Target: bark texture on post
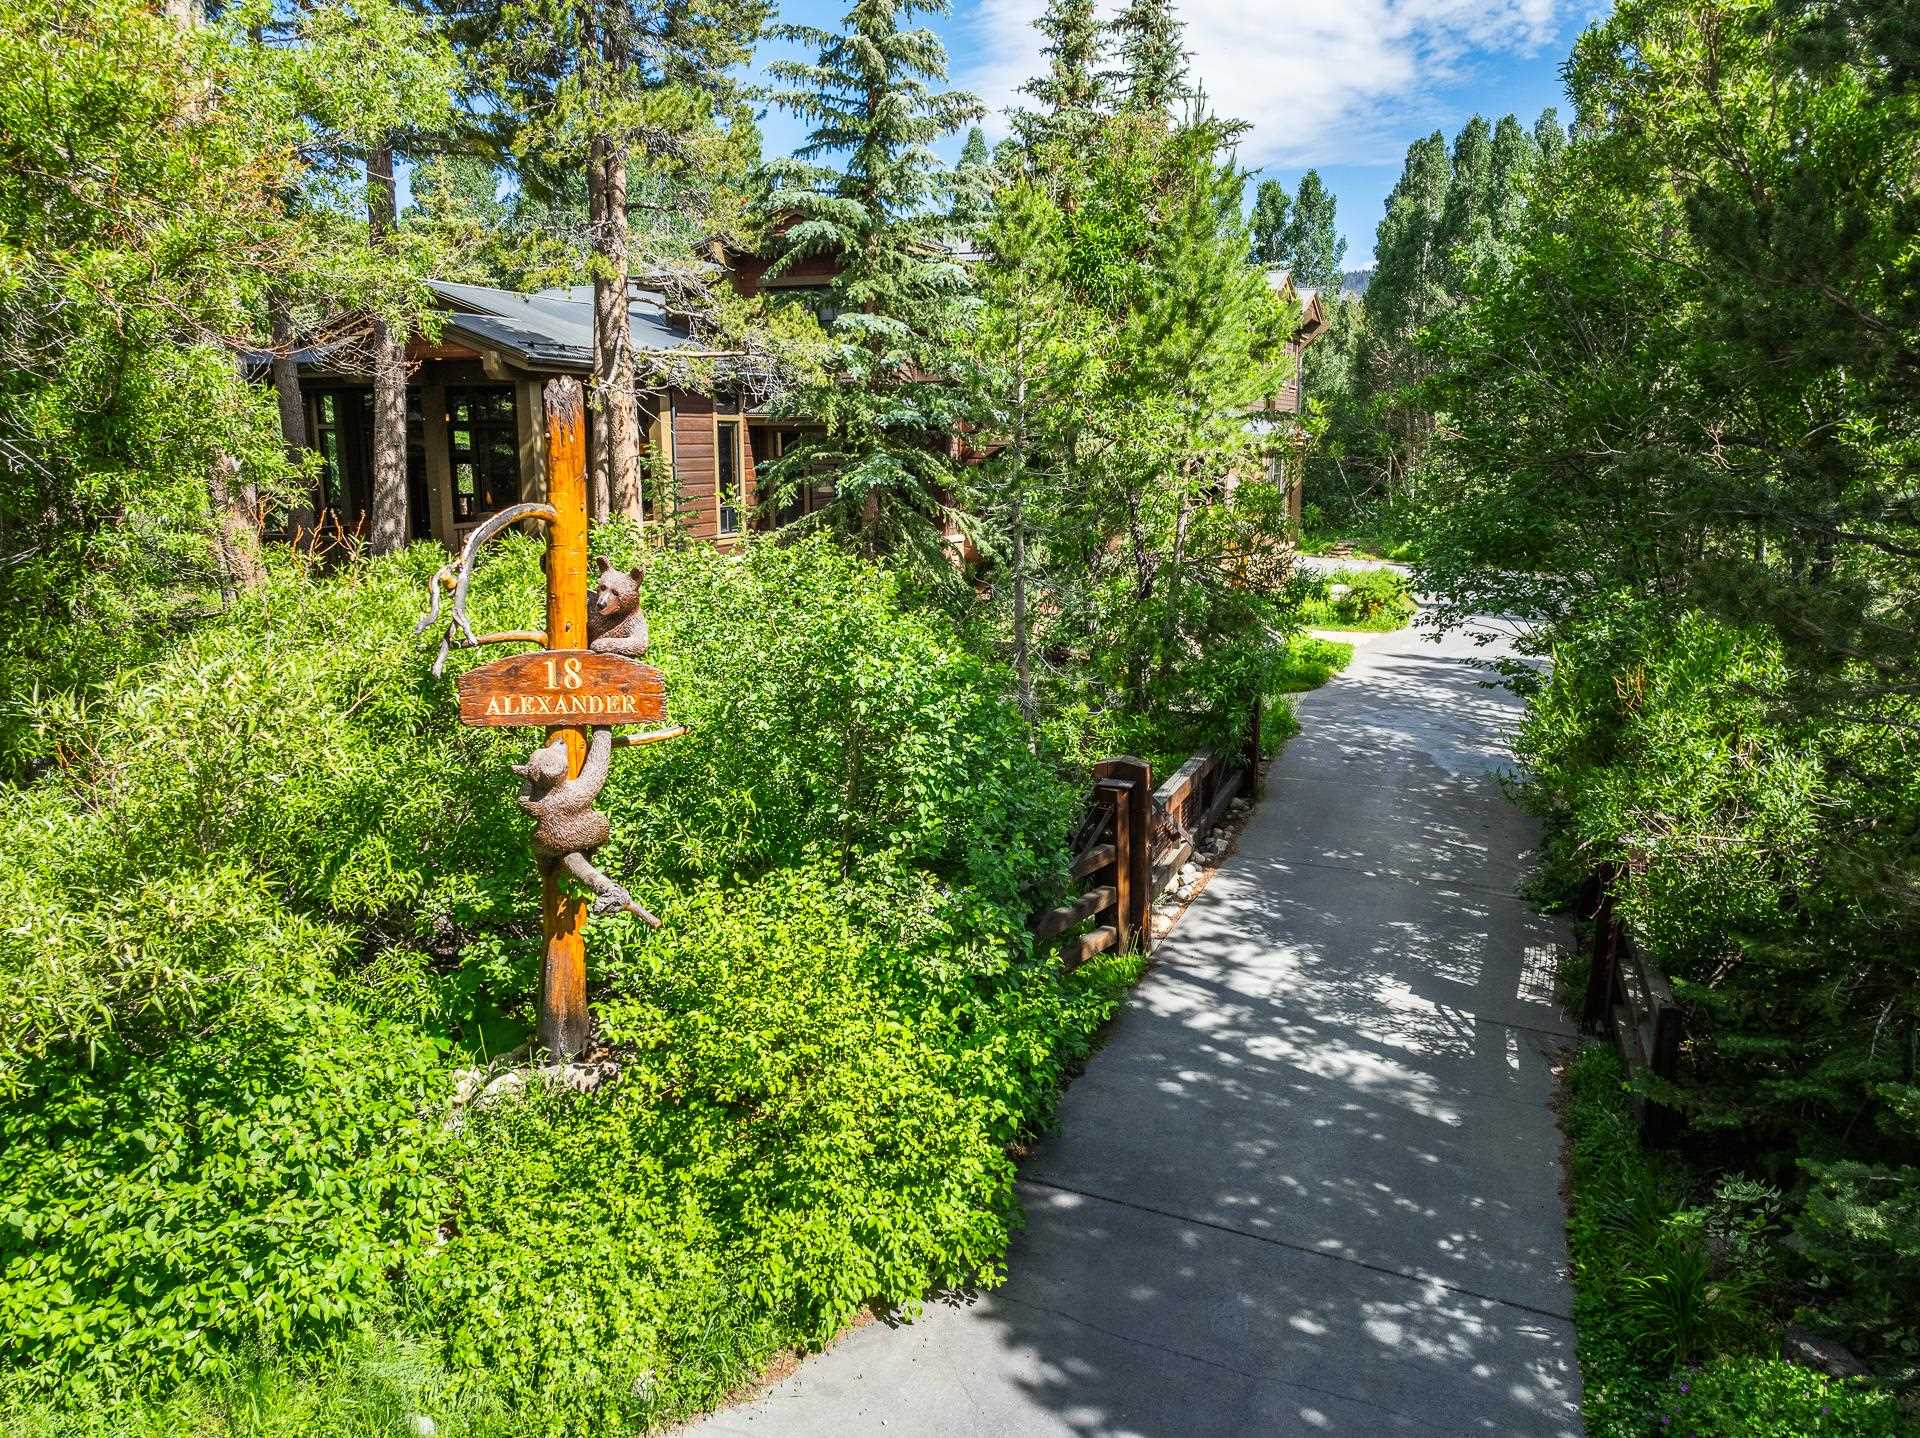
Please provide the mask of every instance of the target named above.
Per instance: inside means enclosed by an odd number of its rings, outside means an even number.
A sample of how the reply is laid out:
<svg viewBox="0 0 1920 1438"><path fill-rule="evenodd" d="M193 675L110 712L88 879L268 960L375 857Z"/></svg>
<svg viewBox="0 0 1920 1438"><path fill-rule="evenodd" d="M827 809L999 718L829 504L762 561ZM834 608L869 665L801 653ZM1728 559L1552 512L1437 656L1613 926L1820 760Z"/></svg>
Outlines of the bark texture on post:
<svg viewBox="0 0 1920 1438"><path fill-rule="evenodd" d="M240 465L234 457L222 454L209 467L208 482L223 603L231 603L238 592L256 589L264 583L264 565L251 497L241 479Z"/></svg>
<svg viewBox="0 0 1920 1438"><path fill-rule="evenodd" d="M594 282L594 365L595 407L606 474L605 498L595 494L594 519L610 514L640 520L639 426L636 407L628 287L630 257L626 154L622 148L606 139L594 140L592 166L600 189L600 219L595 231L597 261Z"/></svg>
<svg viewBox="0 0 1920 1438"><path fill-rule="evenodd" d="M547 648L577 650L587 648L587 483L584 439L585 415L580 386L569 377L548 382L543 392L548 448L548 500L557 514L550 526L547 559ZM542 872L543 959L537 1032L540 1043L556 1058L572 1059L584 1050L590 1033L586 998L584 934L588 908L586 902L569 894L552 868ZM569 779L578 775L586 753L586 732L574 726L548 730L567 742Z"/></svg>
<svg viewBox="0 0 1920 1438"><path fill-rule="evenodd" d="M591 522L603 521L609 511L610 483L606 416L602 412L590 426L586 442L586 460L588 467L588 513ZM590 235L597 256L607 223L607 192L604 160L605 140L597 138L589 141L587 171ZM598 381L601 352L601 283L597 276L593 281L593 400L596 410L600 404ZM590 16L583 22L583 48L592 49L597 43Z"/></svg>
<svg viewBox="0 0 1920 1438"><path fill-rule="evenodd" d="M405 362L404 335L395 335L385 320L376 320L373 333L373 405L371 514L369 544L372 554L387 554L404 547L409 533L406 465ZM370 152L367 162L367 193L370 245L381 246L396 224L396 196L391 145Z"/></svg>

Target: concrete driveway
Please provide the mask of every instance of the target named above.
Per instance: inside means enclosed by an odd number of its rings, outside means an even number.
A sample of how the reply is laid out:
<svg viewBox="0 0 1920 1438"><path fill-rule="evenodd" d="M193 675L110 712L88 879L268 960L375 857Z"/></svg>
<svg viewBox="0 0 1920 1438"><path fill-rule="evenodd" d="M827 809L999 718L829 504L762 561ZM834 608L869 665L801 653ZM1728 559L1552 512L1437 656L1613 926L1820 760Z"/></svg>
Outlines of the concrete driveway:
<svg viewBox="0 0 1920 1438"><path fill-rule="evenodd" d="M693 1425L698 1434L801 1438L859 1435L1101 1435L1105 1438L1225 1438L1302 1434L1577 1435L1581 1430L1548 1058L1571 1034L1550 998L1550 949L1560 935L1515 896L1534 830L1497 787L1518 705L1484 684L1471 643L1407 633L1363 637L1351 671L1301 702L1305 731L1284 749L1238 848L1172 934L1021 1178L1030 1227L1013 1244L1004 1288L932 1301L917 1322L860 1328L756 1400Z"/></svg>

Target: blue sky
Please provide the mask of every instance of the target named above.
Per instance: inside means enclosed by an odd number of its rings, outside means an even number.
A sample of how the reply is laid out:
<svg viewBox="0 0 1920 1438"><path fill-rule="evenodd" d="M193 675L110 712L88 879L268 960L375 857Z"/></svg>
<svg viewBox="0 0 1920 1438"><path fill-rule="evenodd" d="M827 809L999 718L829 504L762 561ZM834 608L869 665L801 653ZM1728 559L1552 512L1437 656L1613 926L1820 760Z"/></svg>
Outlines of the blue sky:
<svg viewBox="0 0 1920 1438"><path fill-rule="evenodd" d="M1472 114L1518 114L1530 125L1542 108L1556 104L1569 116L1558 72L1576 34L1601 12L1593 0L1268 0L1257 5L1222 0L1185 0L1180 5L1193 72L1217 110L1253 125L1240 150L1243 164L1294 189L1305 168L1316 167L1338 198L1340 227L1349 240L1348 268L1358 267L1372 256L1374 231L1411 141L1437 128L1451 137ZM1038 40L1031 28L1044 0L958 0L952 14L927 19L948 45L955 83L972 90L989 105L989 137L1004 131L1000 113L1038 66ZM783 0L780 19L836 28L845 0ZM793 117L775 110L762 121L768 153L789 150L804 137Z"/></svg>

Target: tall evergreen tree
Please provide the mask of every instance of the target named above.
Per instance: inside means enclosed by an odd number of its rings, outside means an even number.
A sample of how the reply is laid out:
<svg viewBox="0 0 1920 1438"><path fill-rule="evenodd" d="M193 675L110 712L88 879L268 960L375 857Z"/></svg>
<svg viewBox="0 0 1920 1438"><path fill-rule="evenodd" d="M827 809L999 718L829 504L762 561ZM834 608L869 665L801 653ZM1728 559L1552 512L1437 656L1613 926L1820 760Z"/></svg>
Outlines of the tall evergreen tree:
<svg viewBox="0 0 1920 1438"><path fill-rule="evenodd" d="M592 399L597 421L590 431L595 513L641 514L640 438L628 306L628 282L636 268L687 267L686 238L670 211L706 203L700 178L718 167L727 145L722 120L737 90L733 70L748 57L772 7L767 0L707 0L697 5L654 0L432 0L451 17L469 55L499 150L519 160L522 183L584 171L594 308ZM669 176L684 180L671 205L656 208L651 202ZM632 224L636 201L643 193L650 202L638 235Z"/></svg>
<svg viewBox="0 0 1920 1438"><path fill-rule="evenodd" d="M957 302L966 278L951 248L952 223L940 205L954 182L931 146L981 113L974 96L945 88L945 48L929 29L908 25L915 15L946 13L945 0L857 0L838 33L811 26L783 26L775 33L816 50L814 60L782 60L769 68L782 89L775 99L813 127L793 157L768 167L767 222L780 234L783 251L773 273L803 257L823 254L838 261L831 316L837 378L793 397L799 409L826 425L826 434L768 473L776 490L792 491L823 467L834 474L839 491L828 518L868 550L917 554L930 575L946 571L944 532L963 518L951 507L945 457L932 438L951 432L951 387L924 381L949 369Z"/></svg>
<svg viewBox="0 0 1920 1438"><path fill-rule="evenodd" d="M1038 112L1018 108L1010 115L1014 132L1030 152L1038 153L1051 142L1071 148L1090 135L1107 103L1111 83L1102 68L1106 53L1106 31L1098 17L1094 0L1051 0L1035 25L1046 42L1041 49L1048 62L1047 73L1030 80L1020 89L1040 103Z"/></svg>
<svg viewBox="0 0 1920 1438"><path fill-rule="evenodd" d="M970 128L953 173L950 217L959 236L971 238L991 215L995 187L993 162L982 128L976 125Z"/></svg>
<svg viewBox="0 0 1920 1438"><path fill-rule="evenodd" d="M1184 25L1174 12L1172 0L1130 0L1109 24L1121 65L1117 78L1129 108L1143 113L1168 113L1189 94L1187 54L1182 47Z"/></svg>

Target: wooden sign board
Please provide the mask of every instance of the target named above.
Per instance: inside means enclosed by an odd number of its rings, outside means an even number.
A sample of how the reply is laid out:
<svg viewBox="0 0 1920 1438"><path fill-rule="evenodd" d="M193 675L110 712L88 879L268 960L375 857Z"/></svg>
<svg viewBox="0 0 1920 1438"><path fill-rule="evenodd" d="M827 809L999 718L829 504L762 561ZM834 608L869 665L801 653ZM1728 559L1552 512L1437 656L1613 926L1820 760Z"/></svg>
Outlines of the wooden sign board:
<svg viewBox="0 0 1920 1438"><path fill-rule="evenodd" d="M546 650L500 658L462 674L457 681L460 722L475 726L583 727L659 721L665 718L664 683L659 670L629 658L580 650Z"/></svg>

